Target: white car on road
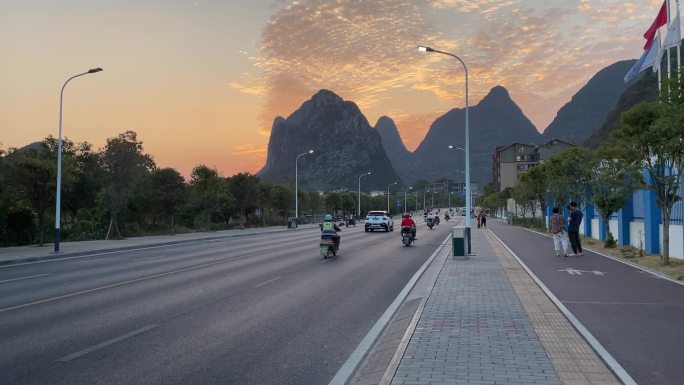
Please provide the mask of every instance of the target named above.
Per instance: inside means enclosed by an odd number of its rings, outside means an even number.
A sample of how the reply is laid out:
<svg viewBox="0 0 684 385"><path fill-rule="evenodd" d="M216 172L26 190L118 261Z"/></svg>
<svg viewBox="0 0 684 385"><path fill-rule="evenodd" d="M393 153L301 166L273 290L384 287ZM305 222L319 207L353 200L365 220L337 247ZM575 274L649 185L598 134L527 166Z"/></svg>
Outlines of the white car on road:
<svg viewBox="0 0 684 385"><path fill-rule="evenodd" d="M365 227L365 231L368 232L376 230L393 231L393 220L391 215L386 211L370 211L366 217Z"/></svg>

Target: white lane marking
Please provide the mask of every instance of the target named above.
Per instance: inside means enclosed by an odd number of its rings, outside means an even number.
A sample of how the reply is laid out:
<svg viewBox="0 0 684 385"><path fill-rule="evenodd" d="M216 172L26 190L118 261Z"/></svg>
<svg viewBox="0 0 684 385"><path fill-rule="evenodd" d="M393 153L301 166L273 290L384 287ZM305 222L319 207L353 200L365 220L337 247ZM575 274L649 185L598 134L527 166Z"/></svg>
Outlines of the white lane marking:
<svg viewBox="0 0 684 385"><path fill-rule="evenodd" d="M165 257L167 255L158 255L158 256L143 258L135 259L135 261L142 261L154 259Z"/></svg>
<svg viewBox="0 0 684 385"><path fill-rule="evenodd" d="M637 385L636 381L631 377L628 373L588 330L553 293L528 267L507 244L490 229L488 230L516 260L556 306L596 352L623 384L628 385Z"/></svg>
<svg viewBox="0 0 684 385"><path fill-rule="evenodd" d="M47 273L43 274L41 274L23 277L11 279L4 280L0 281L0 283L2 283L16 281L32 278L33 278L50 275Z"/></svg>
<svg viewBox="0 0 684 385"><path fill-rule="evenodd" d="M276 281L282 278L281 276L277 276L277 277L271 279L253 286L253 288L257 288L271 283Z"/></svg>
<svg viewBox="0 0 684 385"><path fill-rule="evenodd" d="M631 306L635 305L642 306L671 306L680 307L684 306L684 304L660 303L635 302L634 303L626 302L611 302L589 301L564 301L565 304L577 304L600 305L624 305Z"/></svg>
<svg viewBox="0 0 684 385"><path fill-rule="evenodd" d="M19 309L40 304L62 299L111 288L117 287L128 284L147 280L193 270L229 261L225 259L189 267L168 272L155 274L103 286L66 294L32 302L18 305L6 308L0 308L0 313Z"/></svg>
<svg viewBox="0 0 684 385"><path fill-rule="evenodd" d="M102 348L124 340L145 332L152 329L160 325L152 324L136 330L125 334L115 338L108 340L85 349L68 355L63 357L56 360L58 362L67 362Z"/></svg>
<svg viewBox="0 0 684 385"><path fill-rule="evenodd" d="M346 384L363 358L364 358L377 338L413 288L418 280L436 257L442 250L451 238L451 234L449 234L446 239L442 242L428 259L414 275L374 325L329 383L328 385L342 385Z"/></svg>

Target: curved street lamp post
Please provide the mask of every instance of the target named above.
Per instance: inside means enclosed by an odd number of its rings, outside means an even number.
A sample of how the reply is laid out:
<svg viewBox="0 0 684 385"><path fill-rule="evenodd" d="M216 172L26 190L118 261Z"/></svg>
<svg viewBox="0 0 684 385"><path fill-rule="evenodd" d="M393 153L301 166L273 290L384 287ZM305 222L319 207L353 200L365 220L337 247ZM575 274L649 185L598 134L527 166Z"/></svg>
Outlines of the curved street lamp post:
<svg viewBox="0 0 684 385"><path fill-rule="evenodd" d="M414 188L412 187L410 187L406 188L405 186L404 193L404 213L408 212L407 205L407 190L410 190Z"/></svg>
<svg viewBox="0 0 684 385"><path fill-rule="evenodd" d="M371 175L371 174L370 170L369 172L363 174L358 177L358 212L357 214L358 218L356 219L360 219L361 215L361 178L364 176Z"/></svg>
<svg viewBox="0 0 684 385"><path fill-rule="evenodd" d="M472 204L470 195L471 191L470 176L469 125L469 113L468 90L468 73L467 66L461 58L451 53L441 51L425 46L419 46L418 49L421 52L434 52L450 56L458 60L463 66L465 73L465 154L466 188L466 210L467 214L465 219L465 229L468 245L468 254L471 254L471 243L470 238L471 220L470 213Z"/></svg>
<svg viewBox="0 0 684 385"><path fill-rule="evenodd" d="M394 185L399 184L396 182L392 182L394 183L389 184L387 188L387 211L389 215L390 209L390 200L389 191L391 186Z"/></svg>
<svg viewBox="0 0 684 385"><path fill-rule="evenodd" d="M62 139L62 122L63 100L63 95L66 85L73 79L77 77L102 71L102 68L92 68L86 72L75 75L66 80L61 89L60 94L59 125L58 133L57 168L56 195L55 224L55 237L54 252L59 253L59 249L61 237L61 189Z"/></svg>
<svg viewBox="0 0 684 385"><path fill-rule="evenodd" d="M311 154L315 151L314 150L310 150L306 152L298 155L297 155L295 163L295 219L297 224L299 223L298 198L298 163L297 163L300 157L306 155Z"/></svg>

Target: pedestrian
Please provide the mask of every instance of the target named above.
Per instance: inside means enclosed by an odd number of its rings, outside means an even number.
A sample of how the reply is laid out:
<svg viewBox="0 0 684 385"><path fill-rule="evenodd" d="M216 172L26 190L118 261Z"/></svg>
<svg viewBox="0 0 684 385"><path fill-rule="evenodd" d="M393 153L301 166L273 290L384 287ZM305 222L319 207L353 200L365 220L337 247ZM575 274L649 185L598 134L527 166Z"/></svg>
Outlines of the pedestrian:
<svg viewBox="0 0 684 385"><path fill-rule="evenodd" d="M575 256L583 256L583 252L580 240L579 233L580 225L583 218L583 214L581 210L577 207L577 203L573 201L569 205L570 212L568 228L568 235L571 247L572 247L574 257Z"/></svg>
<svg viewBox="0 0 684 385"><path fill-rule="evenodd" d="M480 228L481 228L481 222L482 216L481 218L481 214L482 213L478 214L476 218L477 220L477 227Z"/></svg>
<svg viewBox="0 0 684 385"><path fill-rule="evenodd" d="M478 218L479 223L480 223L482 228L486 228L486 214L482 211L480 211Z"/></svg>
<svg viewBox="0 0 684 385"><path fill-rule="evenodd" d="M568 238L567 234L565 230L565 221L558 207L553 207L553 214L550 219L552 235L554 243L554 247L556 256L561 256L561 249L564 257L568 257Z"/></svg>

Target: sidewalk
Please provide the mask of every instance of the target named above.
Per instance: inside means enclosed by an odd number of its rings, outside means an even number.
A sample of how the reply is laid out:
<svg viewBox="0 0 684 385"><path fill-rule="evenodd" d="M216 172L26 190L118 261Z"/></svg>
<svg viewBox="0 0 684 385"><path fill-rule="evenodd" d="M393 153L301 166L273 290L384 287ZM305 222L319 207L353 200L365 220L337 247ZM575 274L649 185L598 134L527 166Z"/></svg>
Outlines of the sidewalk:
<svg viewBox="0 0 684 385"><path fill-rule="evenodd" d="M229 230L213 232L202 232L167 235L135 237L118 240L103 240L68 242L60 242L60 253L54 253L54 244L47 244L40 246L35 245L0 248L0 266L10 264L84 255L96 253L105 253L149 247L188 243L204 240L219 239L244 236L319 228L317 224L300 225L297 229L289 229L285 226L277 226L257 228L251 228L243 230Z"/></svg>
<svg viewBox="0 0 684 385"><path fill-rule="evenodd" d="M456 260L446 256L431 290L416 311L412 321L381 380L375 379L356 377L352 384L434 385L447 384L616 384L620 383L585 341L518 263L488 231L474 228L472 232L473 255L467 260Z"/></svg>

